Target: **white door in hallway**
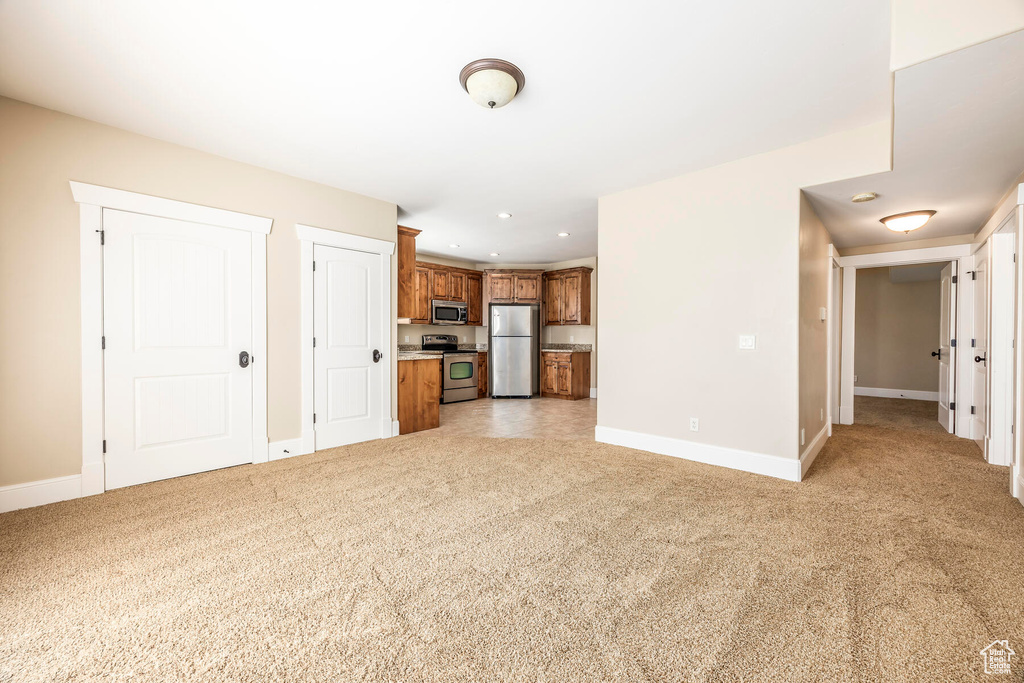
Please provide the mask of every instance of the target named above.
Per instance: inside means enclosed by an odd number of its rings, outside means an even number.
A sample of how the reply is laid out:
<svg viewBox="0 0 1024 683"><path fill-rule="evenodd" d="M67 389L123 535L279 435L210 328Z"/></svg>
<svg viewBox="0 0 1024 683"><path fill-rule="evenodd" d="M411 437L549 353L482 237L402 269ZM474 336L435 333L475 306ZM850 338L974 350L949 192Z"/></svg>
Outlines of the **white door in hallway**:
<svg viewBox="0 0 1024 683"><path fill-rule="evenodd" d="M969 351L974 368L972 375L973 381L971 424L971 438L978 442L987 459L988 421L988 372L989 332L989 254L990 248L988 243L975 254L973 277L973 298L974 330L973 346Z"/></svg>
<svg viewBox="0 0 1024 683"><path fill-rule="evenodd" d="M381 277L381 260L379 255L334 247L314 245L314 419L315 443L317 450L384 437L385 414L390 423L390 405L386 414L383 405L384 362L382 343L384 325L389 324L389 301L386 309L382 296Z"/></svg>
<svg viewBox="0 0 1024 683"><path fill-rule="evenodd" d="M942 269L940 279L940 321L938 358L939 362L939 387L938 420L948 432L953 433L955 427L954 412L950 405L955 401L955 359L951 340L955 338L956 322L956 285L953 280L956 273L956 262L951 262Z"/></svg>
<svg viewBox="0 0 1024 683"><path fill-rule="evenodd" d="M252 370L239 364L242 352L248 354L252 344L251 235L244 231L104 209L104 386L105 486L109 489L252 462Z"/></svg>

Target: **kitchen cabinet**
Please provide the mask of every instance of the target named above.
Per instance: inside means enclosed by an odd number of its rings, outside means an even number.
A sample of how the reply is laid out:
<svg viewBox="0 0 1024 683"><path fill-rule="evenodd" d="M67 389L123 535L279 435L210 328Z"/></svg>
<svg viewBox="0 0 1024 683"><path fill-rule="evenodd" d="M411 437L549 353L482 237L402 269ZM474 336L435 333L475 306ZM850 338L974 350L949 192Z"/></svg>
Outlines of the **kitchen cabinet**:
<svg viewBox="0 0 1024 683"><path fill-rule="evenodd" d="M482 325L483 272L424 262L415 262L412 280L412 306L408 316L413 324L431 324L431 300L455 301L467 303L467 325L476 326Z"/></svg>
<svg viewBox="0 0 1024 683"><path fill-rule="evenodd" d="M439 408L441 396L442 361L439 357L434 359L401 360L397 363L398 369L398 416L401 435L439 427Z"/></svg>
<svg viewBox="0 0 1024 683"><path fill-rule="evenodd" d="M469 326L482 326L483 313L482 282L483 278L481 273L471 272L466 277L467 317Z"/></svg>
<svg viewBox="0 0 1024 683"><path fill-rule="evenodd" d="M431 269L424 264L416 263L414 270L414 290L412 315L409 316L414 324L429 324L431 320L431 282L432 274Z"/></svg>
<svg viewBox="0 0 1024 683"><path fill-rule="evenodd" d="M416 318L416 290L415 286L416 268L416 237L421 231L403 226L398 226L397 249L397 288L398 292L397 303L397 318Z"/></svg>
<svg viewBox="0 0 1024 683"><path fill-rule="evenodd" d="M590 352L548 352L541 353L541 397L576 400L590 397L590 378L591 356Z"/></svg>
<svg viewBox="0 0 1024 683"><path fill-rule="evenodd" d="M488 303L505 304L515 303L526 304L541 304L542 270L486 270L485 272L487 293L485 299Z"/></svg>
<svg viewBox="0 0 1024 683"><path fill-rule="evenodd" d="M544 301L544 325L591 325L591 274L593 269L586 267L578 267L544 273L543 297Z"/></svg>
<svg viewBox="0 0 1024 683"><path fill-rule="evenodd" d="M478 386L478 399L487 398L488 394L488 353L485 351L478 354L477 376Z"/></svg>

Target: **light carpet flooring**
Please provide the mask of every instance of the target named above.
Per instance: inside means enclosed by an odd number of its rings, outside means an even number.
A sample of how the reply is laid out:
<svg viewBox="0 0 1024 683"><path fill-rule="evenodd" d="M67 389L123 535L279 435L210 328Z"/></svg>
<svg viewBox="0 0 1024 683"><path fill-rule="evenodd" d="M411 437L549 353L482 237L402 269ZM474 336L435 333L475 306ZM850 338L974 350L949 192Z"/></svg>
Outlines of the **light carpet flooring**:
<svg viewBox="0 0 1024 683"><path fill-rule="evenodd" d="M1024 657L1024 508L1007 494L1008 470L984 464L974 443L927 431L858 425L838 428L804 482L798 484L591 442L410 435L257 466L245 466L111 492L105 495L0 515L0 681L379 681L902 681L971 681L984 679L980 650L995 639L1006 639ZM1019 680L1024 663L1014 659L1014 675L1001 680Z"/></svg>

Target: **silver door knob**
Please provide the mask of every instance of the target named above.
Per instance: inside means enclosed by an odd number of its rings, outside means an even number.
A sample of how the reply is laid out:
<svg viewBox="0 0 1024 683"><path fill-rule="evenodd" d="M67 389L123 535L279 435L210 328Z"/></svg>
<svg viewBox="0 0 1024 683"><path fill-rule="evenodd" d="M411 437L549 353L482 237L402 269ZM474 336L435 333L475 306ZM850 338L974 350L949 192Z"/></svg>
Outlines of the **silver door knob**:
<svg viewBox="0 0 1024 683"><path fill-rule="evenodd" d="M373 361L374 363L378 363L381 359L382 355L380 351L375 349L373 352Z"/></svg>

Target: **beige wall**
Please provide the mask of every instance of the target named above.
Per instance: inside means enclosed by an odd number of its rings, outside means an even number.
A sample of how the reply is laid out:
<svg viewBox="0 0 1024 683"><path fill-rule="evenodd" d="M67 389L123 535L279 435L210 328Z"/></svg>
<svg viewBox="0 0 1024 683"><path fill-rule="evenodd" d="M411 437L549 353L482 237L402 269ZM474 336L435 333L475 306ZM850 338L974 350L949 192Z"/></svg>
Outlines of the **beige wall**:
<svg viewBox="0 0 1024 683"><path fill-rule="evenodd" d="M820 308L828 308L829 281L831 277L831 259L828 249L831 237L805 196L801 191L799 210L799 424L806 434L805 448L828 423L828 379L829 375L827 337L829 321L820 320Z"/></svg>
<svg viewBox="0 0 1024 683"><path fill-rule="evenodd" d="M799 212L801 187L889 170L891 124L883 122L603 197L599 201L598 257L601 263L599 365L602 381L597 421L601 426L791 458L798 458L799 410ZM738 334L757 334L757 351L738 351ZM690 432L686 422L689 416L700 418L700 432Z"/></svg>
<svg viewBox="0 0 1024 683"><path fill-rule="evenodd" d="M938 362L929 354L939 348L940 286L939 280L895 284L889 281L889 268L857 269L856 302L856 324L854 345L856 386L918 391L938 391Z"/></svg>
<svg viewBox="0 0 1024 683"><path fill-rule="evenodd" d="M1024 28L1024 3L1020 0L893 0L891 4L891 46L890 59L891 69L895 71L950 52L1019 30Z"/></svg>
<svg viewBox="0 0 1024 683"><path fill-rule="evenodd" d="M394 205L0 97L0 349L0 486L80 473L81 465L79 264L79 211L70 194L69 179L274 218L274 227L268 238L268 434L271 441L300 437L299 243L293 230L296 222L395 241L398 208Z"/></svg>

